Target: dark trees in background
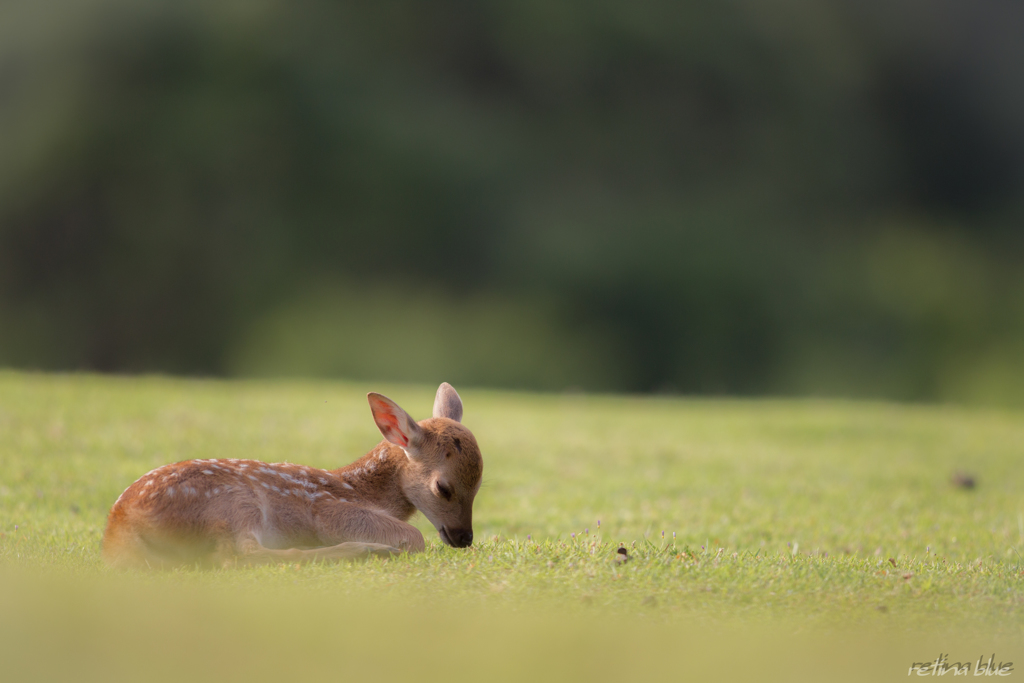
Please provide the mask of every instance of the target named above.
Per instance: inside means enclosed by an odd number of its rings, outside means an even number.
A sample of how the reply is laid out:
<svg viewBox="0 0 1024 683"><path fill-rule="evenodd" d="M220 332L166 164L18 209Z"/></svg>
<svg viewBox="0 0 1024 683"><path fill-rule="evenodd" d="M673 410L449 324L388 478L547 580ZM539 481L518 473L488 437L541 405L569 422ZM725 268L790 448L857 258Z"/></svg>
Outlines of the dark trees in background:
<svg viewBox="0 0 1024 683"><path fill-rule="evenodd" d="M591 3L385 2L353 7L326 2L68 2L0 9L0 364L19 367L255 375L315 375L453 382L502 386L714 393L805 393L996 401L1024 399L1024 192L1024 10L1014 2Z"/></svg>

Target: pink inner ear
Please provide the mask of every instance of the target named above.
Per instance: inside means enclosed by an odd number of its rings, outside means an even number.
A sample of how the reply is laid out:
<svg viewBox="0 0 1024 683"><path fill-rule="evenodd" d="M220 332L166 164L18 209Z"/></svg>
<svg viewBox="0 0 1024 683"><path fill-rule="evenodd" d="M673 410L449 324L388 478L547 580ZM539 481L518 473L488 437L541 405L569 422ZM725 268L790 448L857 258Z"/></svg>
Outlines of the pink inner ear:
<svg viewBox="0 0 1024 683"><path fill-rule="evenodd" d="M381 411L374 416L378 426L382 427L394 437L387 439L394 442L403 447L408 446L408 439L399 427L398 418L389 412Z"/></svg>
<svg viewBox="0 0 1024 683"><path fill-rule="evenodd" d="M394 436L397 436L397 439L392 439L392 441L405 448L409 444L408 440L404 434L396 429L392 428L391 430Z"/></svg>

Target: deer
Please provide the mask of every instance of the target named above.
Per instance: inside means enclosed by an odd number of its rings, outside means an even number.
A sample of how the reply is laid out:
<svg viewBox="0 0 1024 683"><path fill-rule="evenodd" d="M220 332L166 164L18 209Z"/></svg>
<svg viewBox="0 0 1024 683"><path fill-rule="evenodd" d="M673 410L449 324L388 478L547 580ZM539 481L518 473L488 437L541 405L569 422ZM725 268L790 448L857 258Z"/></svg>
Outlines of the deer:
<svg viewBox="0 0 1024 683"><path fill-rule="evenodd" d="M102 555L109 565L124 568L163 568L187 565L225 566L351 560L425 551L424 535L407 521L419 510L435 527L443 544L457 548L469 547L473 542L472 506L482 480L483 458L472 432L461 424L463 409L461 398L451 385L443 382L436 392L432 417L418 422L392 400L372 391L367 396L373 418L384 439L363 457L339 469L329 470L288 463L270 463L245 459L193 459L157 467L127 487L110 509L102 544Z"/></svg>

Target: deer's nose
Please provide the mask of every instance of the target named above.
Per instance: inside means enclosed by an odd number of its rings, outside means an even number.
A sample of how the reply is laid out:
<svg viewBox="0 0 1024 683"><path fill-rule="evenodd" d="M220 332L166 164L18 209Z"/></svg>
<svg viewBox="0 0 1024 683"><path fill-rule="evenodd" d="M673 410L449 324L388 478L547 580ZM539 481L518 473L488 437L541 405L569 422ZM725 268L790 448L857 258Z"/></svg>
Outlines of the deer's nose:
<svg viewBox="0 0 1024 683"><path fill-rule="evenodd" d="M467 547L472 544L473 537L473 533L472 529L446 529L447 535L451 541L451 545L458 548Z"/></svg>

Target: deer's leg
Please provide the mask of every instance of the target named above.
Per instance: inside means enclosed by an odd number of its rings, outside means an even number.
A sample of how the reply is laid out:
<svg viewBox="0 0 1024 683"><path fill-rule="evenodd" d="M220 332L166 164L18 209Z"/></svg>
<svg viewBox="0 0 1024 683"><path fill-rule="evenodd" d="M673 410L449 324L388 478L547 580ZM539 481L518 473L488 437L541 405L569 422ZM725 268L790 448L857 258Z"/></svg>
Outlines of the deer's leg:
<svg viewBox="0 0 1024 683"><path fill-rule="evenodd" d="M372 544L381 544L410 552L419 552L425 549L424 539L420 531L413 526L391 516L350 503L325 501L317 510L314 516L314 524L317 535L325 545L332 545L346 541L356 541Z"/></svg>
<svg viewBox="0 0 1024 683"><path fill-rule="evenodd" d="M263 547L255 537L250 535L235 544L236 553L224 554L225 560L247 565L286 563L302 563L316 561L332 561L365 559L373 555L383 557L389 557L402 551L399 549L382 544L361 542L345 542L331 546L308 549L274 549Z"/></svg>

